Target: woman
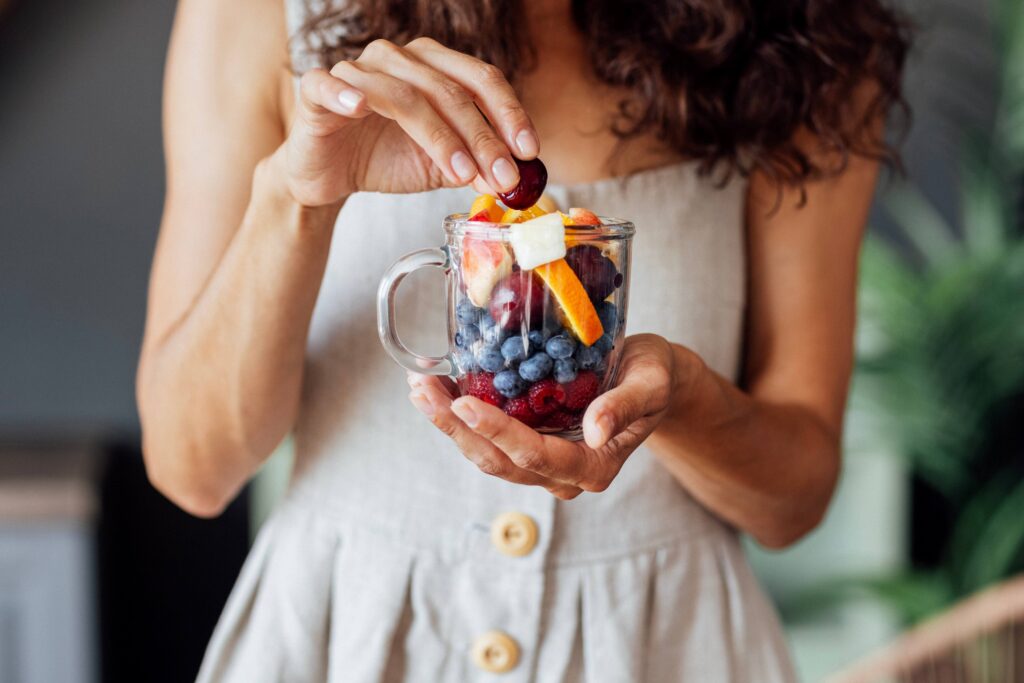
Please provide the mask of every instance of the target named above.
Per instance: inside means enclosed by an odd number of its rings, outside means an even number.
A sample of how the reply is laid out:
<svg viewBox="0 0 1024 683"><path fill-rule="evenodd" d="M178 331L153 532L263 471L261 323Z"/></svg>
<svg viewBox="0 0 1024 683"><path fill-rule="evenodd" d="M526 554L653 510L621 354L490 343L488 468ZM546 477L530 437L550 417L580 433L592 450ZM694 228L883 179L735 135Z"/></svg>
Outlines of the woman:
<svg viewBox="0 0 1024 683"><path fill-rule="evenodd" d="M883 118L899 97L905 42L898 18L872 0L737 2L726 0L429 2L353 0L327 7L294 0L181 0L173 33L166 79L167 200L153 272L138 386L147 468L153 484L187 511L204 517L218 514L290 430L298 457L288 496L262 531L207 652L201 681L492 680L593 681L788 681L794 679L776 618L746 564L736 536L743 531L771 549L794 543L822 519L837 478L841 424L850 367L857 255L880 162L890 154L882 138ZM440 218L468 207L473 191L507 191L519 180L513 158L533 159L543 150L555 202L631 218L637 225L629 329L618 385L588 408L582 444L543 437L471 397L454 400L447 383L411 375L411 406L400 399L402 377L376 341L374 312L375 281L396 255L440 239ZM419 328L440 327L440 291L423 286L410 293Z"/></svg>

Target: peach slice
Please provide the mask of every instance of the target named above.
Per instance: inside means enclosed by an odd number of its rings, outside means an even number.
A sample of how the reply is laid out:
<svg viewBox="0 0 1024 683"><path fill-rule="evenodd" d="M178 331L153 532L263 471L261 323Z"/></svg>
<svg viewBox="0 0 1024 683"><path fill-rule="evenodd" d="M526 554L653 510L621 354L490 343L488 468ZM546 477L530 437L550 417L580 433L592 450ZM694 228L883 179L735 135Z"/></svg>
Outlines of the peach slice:
<svg viewBox="0 0 1024 683"><path fill-rule="evenodd" d="M566 324L583 344L590 346L598 340L604 332L602 324L594 306L576 274L563 258L540 266L534 271L548 287L561 309Z"/></svg>
<svg viewBox="0 0 1024 683"><path fill-rule="evenodd" d="M537 218L546 214L546 212L538 206L535 205L524 210L511 209L507 209L502 216L500 222L503 223L520 223Z"/></svg>
<svg viewBox="0 0 1024 683"><path fill-rule="evenodd" d="M513 258L501 241L483 239L466 236L462 242L461 264L462 278L465 285L468 297L475 306L482 307L487 306L494 286L512 272Z"/></svg>
<svg viewBox="0 0 1024 683"><path fill-rule="evenodd" d="M553 213L558 211L557 203L551 195L544 193L535 205L546 213Z"/></svg>
<svg viewBox="0 0 1024 683"><path fill-rule="evenodd" d="M496 223L501 222L503 212L500 206L498 206L496 197L489 195L478 195L474 201L469 212L470 220L482 221ZM479 215L484 212L484 216Z"/></svg>

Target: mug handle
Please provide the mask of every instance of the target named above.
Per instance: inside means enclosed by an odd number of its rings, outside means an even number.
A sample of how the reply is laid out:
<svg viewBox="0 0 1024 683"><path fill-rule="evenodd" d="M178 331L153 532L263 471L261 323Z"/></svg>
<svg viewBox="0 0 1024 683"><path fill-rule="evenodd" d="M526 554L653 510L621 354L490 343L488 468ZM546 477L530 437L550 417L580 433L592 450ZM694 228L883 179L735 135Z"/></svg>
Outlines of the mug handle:
<svg viewBox="0 0 1024 683"><path fill-rule="evenodd" d="M384 348L399 365L413 372L429 375L452 375L454 366L450 355L438 357L422 356L408 349L400 339L395 324L395 296L399 285L406 276L418 269L428 267L438 268L447 273L451 266L450 255L447 248L424 248L409 253L396 260L385 272L379 286L377 299L378 319L378 334Z"/></svg>

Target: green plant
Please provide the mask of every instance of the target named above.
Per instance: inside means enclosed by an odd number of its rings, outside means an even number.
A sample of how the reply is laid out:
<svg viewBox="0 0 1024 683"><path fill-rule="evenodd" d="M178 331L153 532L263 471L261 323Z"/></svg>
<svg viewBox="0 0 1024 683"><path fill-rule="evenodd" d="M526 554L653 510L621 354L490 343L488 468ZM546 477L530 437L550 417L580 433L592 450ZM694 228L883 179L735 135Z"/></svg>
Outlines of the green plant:
<svg viewBox="0 0 1024 683"><path fill-rule="evenodd" d="M803 607L865 590L889 605L911 623L1001 578L1024 571L1024 237L1021 222L1021 191L1024 180L1024 2L1005 0L995 7L1001 59L999 99L993 128L969 140L961 169L962 215L958 231L948 224L912 185L898 185L888 191L884 206L899 226L904 243L900 248L878 237L869 237L862 255L858 357L851 399L851 429L856 448L904 457L912 474L940 496L952 526L938 566L915 568L898 575L852 578L818 587L801 602Z"/></svg>

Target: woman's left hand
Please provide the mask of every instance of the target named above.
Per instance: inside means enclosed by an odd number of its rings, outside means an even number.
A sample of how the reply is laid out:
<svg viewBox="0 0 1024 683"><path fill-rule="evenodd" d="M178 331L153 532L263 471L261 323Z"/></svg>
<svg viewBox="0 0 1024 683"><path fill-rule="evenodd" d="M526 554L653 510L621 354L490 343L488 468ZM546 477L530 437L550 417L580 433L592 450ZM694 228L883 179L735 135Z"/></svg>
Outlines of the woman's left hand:
<svg viewBox="0 0 1024 683"><path fill-rule="evenodd" d="M540 434L497 408L471 396L455 398L458 392L450 380L410 373L410 401L442 431L454 440L464 455L484 472L517 483L543 486L559 498L572 499L583 491L598 492L605 490L615 478L626 459L656 428L669 406L676 373L674 349L664 338L649 334L629 336L624 342L617 385L594 400L585 413L583 424L584 441L576 442Z"/></svg>

